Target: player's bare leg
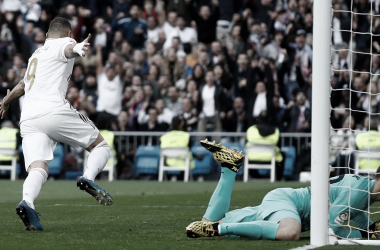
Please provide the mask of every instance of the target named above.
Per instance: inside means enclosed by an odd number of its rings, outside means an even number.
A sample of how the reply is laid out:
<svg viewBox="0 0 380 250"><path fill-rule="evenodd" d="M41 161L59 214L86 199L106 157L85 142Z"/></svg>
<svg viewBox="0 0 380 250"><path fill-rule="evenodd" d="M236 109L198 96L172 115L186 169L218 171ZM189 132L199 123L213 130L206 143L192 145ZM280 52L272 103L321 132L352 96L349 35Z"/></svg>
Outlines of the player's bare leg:
<svg viewBox="0 0 380 250"><path fill-rule="evenodd" d="M93 196L100 204L109 205L113 205L113 199L109 193L94 183L95 178L104 168L109 158L110 153L110 149L107 143L99 132L97 139L85 150L90 152L87 163L87 167L82 177L77 181L77 187Z"/></svg>
<svg viewBox="0 0 380 250"><path fill-rule="evenodd" d="M301 224L296 220L292 218L285 218L287 219L282 219L279 223L279 227L277 231L276 238L276 240L292 241L296 241L300 239L301 231Z"/></svg>
<svg viewBox="0 0 380 250"><path fill-rule="evenodd" d="M35 161L29 166L28 171L29 173L23 185L23 200L19 204L16 209L16 213L24 223L26 230L43 230L43 229L39 221L39 214L35 210L34 201L38 196L42 187L46 181L48 176L48 164L43 161Z"/></svg>

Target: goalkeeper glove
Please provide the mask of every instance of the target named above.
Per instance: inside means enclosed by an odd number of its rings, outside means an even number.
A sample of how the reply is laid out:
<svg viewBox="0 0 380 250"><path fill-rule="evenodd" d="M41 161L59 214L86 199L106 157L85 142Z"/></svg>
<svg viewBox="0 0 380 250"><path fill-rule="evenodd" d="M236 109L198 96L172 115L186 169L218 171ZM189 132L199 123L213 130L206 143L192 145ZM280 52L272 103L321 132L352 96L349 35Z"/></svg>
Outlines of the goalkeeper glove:
<svg viewBox="0 0 380 250"><path fill-rule="evenodd" d="M363 238L369 238L376 239L380 239L380 221L376 221L370 226L368 231L360 231L362 235Z"/></svg>
<svg viewBox="0 0 380 250"><path fill-rule="evenodd" d="M375 222L369 227L370 233L371 238L374 238L379 239L380 237L380 221L377 221Z"/></svg>

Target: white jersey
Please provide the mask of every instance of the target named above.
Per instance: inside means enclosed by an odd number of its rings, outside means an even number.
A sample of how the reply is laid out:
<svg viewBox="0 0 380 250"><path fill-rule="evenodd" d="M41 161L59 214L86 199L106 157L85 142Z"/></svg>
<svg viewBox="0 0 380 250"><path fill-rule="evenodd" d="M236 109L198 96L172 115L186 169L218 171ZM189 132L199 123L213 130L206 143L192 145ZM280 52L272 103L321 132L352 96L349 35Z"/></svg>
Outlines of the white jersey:
<svg viewBox="0 0 380 250"><path fill-rule="evenodd" d="M123 83L120 79L118 74L115 76L111 82L103 71L97 78L98 89L99 95L96 110L99 112L105 111L106 112L116 116L120 114L122 106L123 90Z"/></svg>
<svg viewBox="0 0 380 250"><path fill-rule="evenodd" d="M46 39L44 46L36 50L30 58L28 62L28 67L24 77L25 87L25 96L22 109L20 122L31 119L34 119L45 115L60 107L66 103L65 98L69 79L70 79L73 68L74 58L68 59L64 54L64 50L67 45L77 43L74 39L67 37L66 38Z"/></svg>

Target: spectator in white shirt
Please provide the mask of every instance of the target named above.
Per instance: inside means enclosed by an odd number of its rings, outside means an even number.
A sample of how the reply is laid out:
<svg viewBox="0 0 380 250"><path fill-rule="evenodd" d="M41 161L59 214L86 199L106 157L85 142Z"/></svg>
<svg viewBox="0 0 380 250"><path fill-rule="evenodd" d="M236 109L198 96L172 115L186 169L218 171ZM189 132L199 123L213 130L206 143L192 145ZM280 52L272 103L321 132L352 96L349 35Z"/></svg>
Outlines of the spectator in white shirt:
<svg viewBox="0 0 380 250"><path fill-rule="evenodd" d="M120 113L122 104L123 82L121 80L125 71L122 67L120 63L120 58L115 59L116 63L117 64L107 63L106 67L103 66L102 55L101 51L102 47L98 44L96 58L97 56L97 73L98 93L98 97L96 110L98 114L97 117L97 124L101 124L107 129L116 129L117 117Z"/></svg>
<svg viewBox="0 0 380 250"><path fill-rule="evenodd" d="M177 27L175 27L167 37L166 41L164 45L164 49L171 47L172 43L172 38L175 37L179 37L185 52L190 54L191 50L191 46L196 43L197 43L197 32L192 28L184 26L186 25L186 23L184 17L178 15L177 20Z"/></svg>
<svg viewBox="0 0 380 250"><path fill-rule="evenodd" d="M176 27L177 13L173 11L172 11L167 14L167 21L163 24L162 28L167 38L171 33Z"/></svg>
<svg viewBox="0 0 380 250"><path fill-rule="evenodd" d="M157 99L155 103L155 108L156 108L158 112L158 116L157 119L159 123L164 123L171 124L171 121L173 117L173 113L167 108L165 107L165 103L164 99ZM138 117L138 124L142 124L147 123L149 119L149 115L145 112L147 111L143 109L141 110L140 111Z"/></svg>
<svg viewBox="0 0 380 250"><path fill-rule="evenodd" d="M207 71L205 76L206 84L200 88L197 108L199 114L198 131L203 132L208 131L221 132L221 117L223 120L225 116L226 102L226 98L223 89L220 85L215 85L214 74L212 70ZM214 139L218 140L217 138Z"/></svg>
<svg viewBox="0 0 380 250"><path fill-rule="evenodd" d="M160 29L159 29L157 24L157 20L155 17L151 16L150 15L147 19L148 35L147 42L157 43L158 41L158 34Z"/></svg>

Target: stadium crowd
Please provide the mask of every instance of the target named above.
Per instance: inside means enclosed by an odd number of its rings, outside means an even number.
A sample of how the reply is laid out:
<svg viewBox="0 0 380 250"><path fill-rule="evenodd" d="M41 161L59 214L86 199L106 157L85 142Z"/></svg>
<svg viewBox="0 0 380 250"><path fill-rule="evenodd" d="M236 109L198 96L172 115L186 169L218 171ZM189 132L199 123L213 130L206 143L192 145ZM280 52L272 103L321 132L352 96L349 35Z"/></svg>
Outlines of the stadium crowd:
<svg viewBox="0 0 380 250"><path fill-rule="evenodd" d="M266 110L271 120L282 132L311 132L312 78L311 65L312 61L313 11L312 0L87 0L67 0L63 1L43 0L2 0L1 5L0 26L0 99L22 79L26 73L27 60L35 50L43 45L50 20L57 16L68 18L72 26L74 39L81 41L91 32L91 49L86 57L76 59L66 98L75 108L95 122L98 128L116 131L168 131L173 117L181 113L186 121L186 131L217 131L244 132L255 123L261 112ZM333 71L331 101L332 106L331 123L333 128L348 132L347 127L362 129L368 128L364 111L378 113L380 96L365 93L377 94L380 87L380 57L367 54L380 52L380 36L372 36L366 32L380 34L380 19L370 15L351 15L350 10L361 13L379 14L380 6L376 0L371 8L370 1L360 0L347 1L343 0L333 0L334 7L332 40L333 48L332 67ZM22 100L12 103L6 118L17 125L22 107ZM351 57L348 48L356 52ZM350 74L348 69L353 69L354 73ZM359 112L349 112L349 108Z"/></svg>

